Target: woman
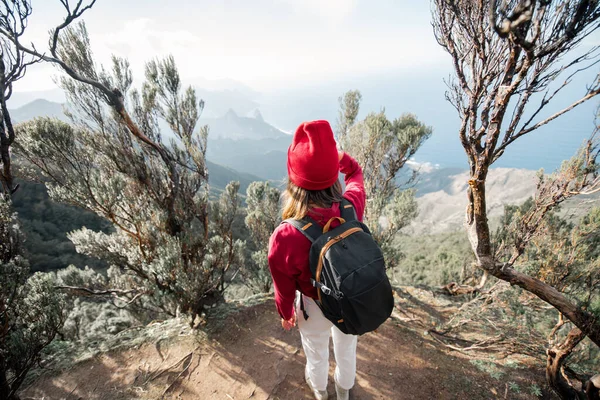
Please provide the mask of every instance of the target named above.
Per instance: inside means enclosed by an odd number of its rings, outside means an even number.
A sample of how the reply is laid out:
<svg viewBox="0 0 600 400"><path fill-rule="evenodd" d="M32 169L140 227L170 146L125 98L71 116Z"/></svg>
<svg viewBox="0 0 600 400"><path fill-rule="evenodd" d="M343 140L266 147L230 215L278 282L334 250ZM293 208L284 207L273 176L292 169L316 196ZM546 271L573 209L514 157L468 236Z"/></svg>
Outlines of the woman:
<svg viewBox="0 0 600 400"><path fill-rule="evenodd" d="M287 330L298 324L307 361L305 371L305 378L316 399L327 399L328 362L329 356L329 337L333 337L336 368L334 376L337 399L349 399L349 390L354 386L356 371L356 352L357 336L344 334L328 320L324 316L314 300L318 298L317 289L312 286L309 259L310 241L292 225L283 223L277 228L270 238L268 261L274 284L276 305L281 318L282 327ZM332 218L340 216L340 202L343 196L354 205L358 219L362 221L365 205L365 194L362 169L353 158L342 152L338 153L332 130L327 121L304 122L297 128L291 145L288 150L288 182L282 219L301 219L308 215L323 226ZM340 172L345 174L346 189L343 194L338 177ZM296 317L301 301L309 318ZM332 228L340 224L336 220Z"/></svg>

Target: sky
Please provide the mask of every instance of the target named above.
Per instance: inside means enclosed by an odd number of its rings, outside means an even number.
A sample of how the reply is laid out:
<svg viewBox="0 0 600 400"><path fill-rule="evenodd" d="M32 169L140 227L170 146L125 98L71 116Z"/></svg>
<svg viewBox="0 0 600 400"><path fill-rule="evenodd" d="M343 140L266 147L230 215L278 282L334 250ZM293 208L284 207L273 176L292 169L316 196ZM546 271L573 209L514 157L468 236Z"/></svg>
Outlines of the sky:
<svg viewBox="0 0 600 400"><path fill-rule="evenodd" d="M449 65L449 59L435 41L430 23L429 1L375 0L181 0L176 2L161 0L98 0L94 7L83 15L88 28L94 53L99 62L108 64L111 53L130 59L135 76L140 76L145 62L152 58L173 54L178 64L183 80L207 79L211 80L228 79L238 81L258 91L275 90L283 85L294 86L392 69L413 71ZM64 18L64 10L58 0L33 0L34 9L26 38L41 50L47 43L49 30ZM16 91L41 91L55 88L52 77L57 71L49 65L33 66L25 78L14 87Z"/></svg>
<svg viewBox="0 0 600 400"><path fill-rule="evenodd" d="M409 111L434 129L434 134L415 156L417 160L441 165L466 167L466 159L456 135L459 124L455 110L444 100L445 80L453 74L451 59L436 42L431 25L430 0L99 0L84 16L96 61L109 66L111 54L129 58L138 85L143 77L144 64L151 59L174 55L184 84L208 90L249 88L252 100L257 101L267 122L289 133L302 121L310 119L327 119L333 122L337 115L337 98L347 90L358 89L363 93L361 117L367 112L385 109L390 119ZM592 130L598 100L592 100L553 123L516 142L497 165L526 168L544 167L551 171L572 154ZM63 102L65 97L52 80L60 71L48 64L37 64L29 69L26 76L15 84L10 107L18 107L38 97ZM65 12L59 0L32 0L34 9L24 41L34 43L39 50L46 48L50 30L64 19ZM598 72L591 69L581 74L548 108L546 117L580 97ZM600 44L600 31L582 42L582 48Z"/></svg>

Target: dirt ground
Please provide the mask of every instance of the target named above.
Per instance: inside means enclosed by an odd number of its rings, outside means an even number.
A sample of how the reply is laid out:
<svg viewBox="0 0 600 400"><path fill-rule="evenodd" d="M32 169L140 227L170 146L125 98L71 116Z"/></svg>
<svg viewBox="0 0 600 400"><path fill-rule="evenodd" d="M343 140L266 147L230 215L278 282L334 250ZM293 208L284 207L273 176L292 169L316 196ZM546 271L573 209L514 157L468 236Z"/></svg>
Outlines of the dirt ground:
<svg viewBox="0 0 600 400"><path fill-rule="evenodd" d="M118 400L123 399L257 399L312 399L311 394L303 379L304 358L298 330L284 331L280 326L273 301L243 309L228 317L217 331L207 335L192 334L154 343L146 343L137 348L106 353L81 363L55 376L43 376L20 393L23 400L78 399ZM411 328L409 324L396 318L388 320L377 332L361 336L358 341L357 380L355 388L351 392L351 399L535 399L530 389L534 383L545 392L538 398L554 398L545 390L543 370L536 366L503 369L501 379L473 364L471 355L445 348L424 333ZM333 379L333 351L331 350L329 393L331 398L335 398Z"/></svg>

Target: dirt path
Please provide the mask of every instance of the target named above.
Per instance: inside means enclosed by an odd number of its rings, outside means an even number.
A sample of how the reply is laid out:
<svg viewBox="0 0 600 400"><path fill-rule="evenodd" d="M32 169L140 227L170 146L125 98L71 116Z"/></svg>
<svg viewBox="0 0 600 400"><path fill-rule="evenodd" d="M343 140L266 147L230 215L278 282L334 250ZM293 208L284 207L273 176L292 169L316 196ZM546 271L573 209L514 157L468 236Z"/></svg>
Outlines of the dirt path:
<svg viewBox="0 0 600 400"><path fill-rule="evenodd" d="M297 329L288 332L281 330L273 302L269 301L246 309L227 318L217 332L201 339L196 335L181 336L167 342L143 344L140 348L108 353L79 364L57 376L41 378L21 394L22 399L104 399L108 400L129 399L279 399L312 399L311 395L303 380L304 357ZM534 399L528 389L532 384L543 385L543 372L537 369L505 369L501 379L494 379L489 373L477 368L466 355L441 349L427 336L411 330L398 321L389 320L376 332L359 337L357 368L357 382L350 399ZM334 398L332 360L329 387L330 398Z"/></svg>

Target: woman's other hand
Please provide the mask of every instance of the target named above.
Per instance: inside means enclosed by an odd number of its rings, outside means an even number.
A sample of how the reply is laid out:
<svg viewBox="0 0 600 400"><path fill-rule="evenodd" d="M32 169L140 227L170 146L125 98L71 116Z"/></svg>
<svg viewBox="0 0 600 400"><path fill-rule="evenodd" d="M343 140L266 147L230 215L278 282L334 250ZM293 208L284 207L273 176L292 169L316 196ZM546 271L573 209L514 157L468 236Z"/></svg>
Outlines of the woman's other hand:
<svg viewBox="0 0 600 400"><path fill-rule="evenodd" d="M338 161L341 161L345 153L342 151L338 151Z"/></svg>
<svg viewBox="0 0 600 400"><path fill-rule="evenodd" d="M295 326L296 324L296 316L295 312L289 320L287 320L281 319L281 324L284 330L289 330Z"/></svg>

